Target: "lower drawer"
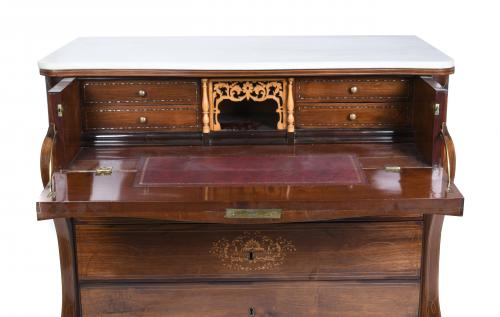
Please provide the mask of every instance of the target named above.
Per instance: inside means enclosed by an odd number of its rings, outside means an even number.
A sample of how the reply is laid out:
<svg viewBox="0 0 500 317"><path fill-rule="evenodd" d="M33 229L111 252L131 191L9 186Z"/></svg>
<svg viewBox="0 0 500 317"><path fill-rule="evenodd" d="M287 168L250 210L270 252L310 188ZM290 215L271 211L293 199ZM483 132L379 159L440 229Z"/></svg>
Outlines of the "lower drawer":
<svg viewBox="0 0 500 317"><path fill-rule="evenodd" d="M418 279L420 272L422 226L420 221L396 222L351 222L269 225L164 224L155 222L131 224L77 224L76 229L76 244L79 277L83 280L96 280L187 279L191 280L214 279L289 279L301 280L330 279L366 279L393 278Z"/></svg>
<svg viewBox="0 0 500 317"><path fill-rule="evenodd" d="M121 286L84 286L81 290L82 317L106 316L121 317L158 317L162 316L193 317L205 316L216 317L252 316L259 317L295 316L326 317L414 317L418 315L419 295L419 283L371 283L289 282L287 283L219 284L210 285L202 284L164 284Z"/></svg>

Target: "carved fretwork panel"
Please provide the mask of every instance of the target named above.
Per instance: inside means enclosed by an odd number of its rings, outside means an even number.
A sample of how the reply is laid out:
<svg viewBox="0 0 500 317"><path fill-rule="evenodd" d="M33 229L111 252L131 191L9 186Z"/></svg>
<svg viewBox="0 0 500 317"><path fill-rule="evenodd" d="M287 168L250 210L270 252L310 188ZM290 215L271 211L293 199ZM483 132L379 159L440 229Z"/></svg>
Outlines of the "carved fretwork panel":
<svg viewBox="0 0 500 317"><path fill-rule="evenodd" d="M210 80L208 89L210 108L209 112L210 120L210 131L221 131L221 126L219 120L220 109L219 107L222 101L227 100L234 102L240 102L246 100L251 100L257 102L262 102L268 100L273 100L277 106L276 111L279 117L276 127L279 131L287 128L287 108L286 104L287 100L287 83L286 79L251 79L239 80Z"/></svg>

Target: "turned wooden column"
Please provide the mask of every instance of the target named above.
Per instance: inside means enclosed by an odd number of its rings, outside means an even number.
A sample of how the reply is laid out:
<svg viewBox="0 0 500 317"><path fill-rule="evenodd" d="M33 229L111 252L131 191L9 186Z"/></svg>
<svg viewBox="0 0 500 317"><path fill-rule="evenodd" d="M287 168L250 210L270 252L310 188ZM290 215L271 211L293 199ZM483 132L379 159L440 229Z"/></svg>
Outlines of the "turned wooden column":
<svg viewBox="0 0 500 317"><path fill-rule="evenodd" d="M294 116L294 108L293 89L293 85L294 79L289 77L288 82L287 105L287 132L291 133L295 132L294 121L295 121Z"/></svg>
<svg viewBox="0 0 500 317"><path fill-rule="evenodd" d="M203 115L202 120L203 126L203 130L202 130L204 134L209 133L210 131L209 122L210 124L209 115L209 105L208 94L207 79L202 79L202 111Z"/></svg>

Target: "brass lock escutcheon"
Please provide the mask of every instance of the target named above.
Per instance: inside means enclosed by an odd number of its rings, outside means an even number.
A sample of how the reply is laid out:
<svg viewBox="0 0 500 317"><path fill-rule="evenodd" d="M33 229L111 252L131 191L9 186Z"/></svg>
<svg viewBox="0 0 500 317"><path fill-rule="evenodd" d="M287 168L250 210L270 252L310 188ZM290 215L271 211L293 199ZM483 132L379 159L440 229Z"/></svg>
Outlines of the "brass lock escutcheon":
<svg viewBox="0 0 500 317"><path fill-rule="evenodd" d="M256 312L254 307L249 307L248 312L248 316L250 317L254 317L256 316Z"/></svg>

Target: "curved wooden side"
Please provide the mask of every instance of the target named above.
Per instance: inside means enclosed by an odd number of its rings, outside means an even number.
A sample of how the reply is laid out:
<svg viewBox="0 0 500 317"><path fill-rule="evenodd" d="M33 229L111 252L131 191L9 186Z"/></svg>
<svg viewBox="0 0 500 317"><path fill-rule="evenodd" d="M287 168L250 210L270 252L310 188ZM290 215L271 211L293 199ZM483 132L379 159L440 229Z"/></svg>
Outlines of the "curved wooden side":
<svg viewBox="0 0 500 317"><path fill-rule="evenodd" d="M55 141L55 130L54 125L51 124L48 129L45 137L42 144L40 155L40 169L42 181L44 187L49 183L51 175L51 164L54 164L51 161L52 153Z"/></svg>
<svg viewBox="0 0 500 317"><path fill-rule="evenodd" d="M60 260L61 273L62 291L62 302L61 317L75 317L79 316L79 299L77 283L76 269L73 227L70 219L59 218L54 220L58 241Z"/></svg>
<svg viewBox="0 0 500 317"><path fill-rule="evenodd" d="M440 247L441 233L444 217L443 215L426 215L424 218L424 243L423 252L422 275L421 311L420 317L441 317L439 298L439 261Z"/></svg>

